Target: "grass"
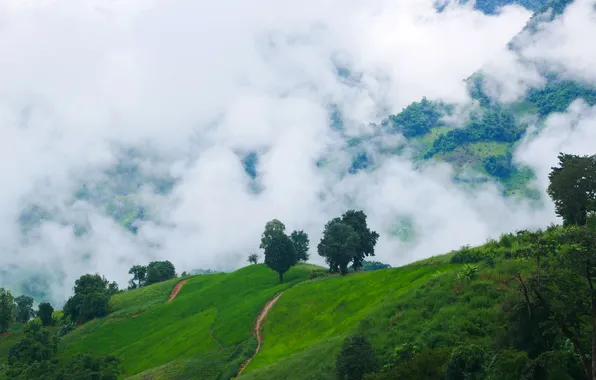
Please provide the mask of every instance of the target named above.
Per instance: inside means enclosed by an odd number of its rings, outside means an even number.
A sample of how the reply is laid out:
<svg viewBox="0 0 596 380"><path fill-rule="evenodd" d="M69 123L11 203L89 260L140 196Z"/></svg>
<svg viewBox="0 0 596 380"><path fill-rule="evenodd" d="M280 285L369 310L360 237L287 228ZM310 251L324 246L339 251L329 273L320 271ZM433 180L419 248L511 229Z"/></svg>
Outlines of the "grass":
<svg viewBox="0 0 596 380"><path fill-rule="evenodd" d="M516 283L511 279L514 273L531 270L533 264L501 259L494 267L483 266L479 277L474 280L456 280L455 276L460 266L445 264L450 255L444 255L400 268L353 275L345 278L328 278L303 284L287 291L271 311L265 323L263 347L241 378L249 380L254 379L334 379L334 360L346 335L358 332L366 335L372 342L382 363L386 361L397 346L408 342L423 347L449 347L473 343L490 346L493 338L501 330L500 306L507 298L517 296Z"/></svg>
<svg viewBox="0 0 596 380"><path fill-rule="evenodd" d="M197 276L190 279L182 288L176 299L166 304L157 302L163 299L175 283L174 281L167 285L158 284L147 288L130 291L128 295L118 295L111 304L117 311L106 318L92 321L65 336L60 345L60 355L64 358L80 352L99 354L113 354L121 358L124 371L129 376L175 361L206 357L216 352L239 349L251 339L254 320L267 301L277 293L307 279L310 271L314 266L303 264L297 266L286 273L283 284L277 283L277 274L262 264L248 266L235 272ZM154 303L141 314L135 317L130 316L145 301ZM134 300L138 294L140 300ZM240 364L244 358L236 363Z"/></svg>
<svg viewBox="0 0 596 380"><path fill-rule="evenodd" d="M305 283L286 291L269 313L263 328L264 343L260 352L247 368L247 372L273 364L283 358L299 352L326 339L339 337L351 332L357 327L361 320L365 318L376 308L390 298L406 292L429 279L438 268L449 269L450 265L436 266L410 266L402 268L352 274L345 277L332 276ZM326 350L333 350L338 347L326 346Z"/></svg>
<svg viewBox="0 0 596 380"><path fill-rule="evenodd" d="M156 305L166 301L175 285L182 280L192 278L190 277L176 278L149 286L116 294L110 300L109 306L112 313L111 317L120 317L136 315Z"/></svg>

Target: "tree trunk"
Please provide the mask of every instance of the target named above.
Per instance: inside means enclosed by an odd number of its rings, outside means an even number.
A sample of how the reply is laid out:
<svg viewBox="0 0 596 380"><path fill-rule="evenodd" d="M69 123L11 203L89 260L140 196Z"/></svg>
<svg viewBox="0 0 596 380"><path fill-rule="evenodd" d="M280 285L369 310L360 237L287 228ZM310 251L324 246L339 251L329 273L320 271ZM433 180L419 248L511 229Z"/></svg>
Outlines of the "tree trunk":
<svg viewBox="0 0 596 380"><path fill-rule="evenodd" d="M279 282L282 283L283 283L283 273L281 272L279 272Z"/></svg>

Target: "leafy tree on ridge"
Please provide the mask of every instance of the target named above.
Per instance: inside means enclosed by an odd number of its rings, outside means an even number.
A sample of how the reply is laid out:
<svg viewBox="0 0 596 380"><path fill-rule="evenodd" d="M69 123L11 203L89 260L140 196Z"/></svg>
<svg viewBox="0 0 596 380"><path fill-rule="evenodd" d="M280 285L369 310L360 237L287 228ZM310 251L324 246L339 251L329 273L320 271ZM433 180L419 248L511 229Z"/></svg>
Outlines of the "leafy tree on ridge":
<svg viewBox="0 0 596 380"><path fill-rule="evenodd" d="M586 225L588 213L596 211L595 205L596 193L596 156L581 156L560 153L558 157L559 161L559 167L553 167L549 177L550 183L547 190L548 194L553 200L555 204L556 213L564 219L564 225Z"/></svg>
<svg viewBox="0 0 596 380"><path fill-rule="evenodd" d="M131 267L128 273L132 275L133 277L132 282L137 281L136 287L142 287L146 279L147 272L147 268L146 266L138 265L133 265L135 266Z"/></svg>
<svg viewBox="0 0 596 380"><path fill-rule="evenodd" d="M278 273L280 283L282 283L284 273L297 263L296 251L293 242L285 233L285 226L278 220L274 219L266 224L261 240L260 248L264 249L265 260L265 264L270 268Z"/></svg>
<svg viewBox="0 0 596 380"><path fill-rule="evenodd" d="M347 273L347 268L350 262L354 260L357 256L360 237L352 227L342 222L340 218L336 218L326 224L321 241L317 246L319 255L325 257L326 261L329 264L331 273L336 273L339 271L343 275Z"/></svg>
<svg viewBox="0 0 596 380"><path fill-rule="evenodd" d="M253 253L248 256L248 262L253 264L257 264L258 262L259 257L258 254L254 253Z"/></svg>
<svg viewBox="0 0 596 380"><path fill-rule="evenodd" d="M308 249L309 251L309 239L307 233L301 230L297 231L293 231L290 236L295 248L298 261L306 262L309 258Z"/></svg>

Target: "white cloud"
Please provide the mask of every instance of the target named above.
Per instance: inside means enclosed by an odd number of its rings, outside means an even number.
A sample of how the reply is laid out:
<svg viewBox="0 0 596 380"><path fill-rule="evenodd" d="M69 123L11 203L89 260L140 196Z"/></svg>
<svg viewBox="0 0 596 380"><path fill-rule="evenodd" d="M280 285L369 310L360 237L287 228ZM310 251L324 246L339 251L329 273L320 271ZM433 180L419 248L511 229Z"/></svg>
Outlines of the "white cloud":
<svg viewBox="0 0 596 380"><path fill-rule="evenodd" d="M351 207L365 208L372 226L382 234L377 258L395 264L447 251L466 243L477 243L512 228L543 225L554 219L551 209L532 211L526 205L502 198L495 188L488 187L470 195L451 183L448 167L443 165L418 171L406 159L375 156L380 166L376 172L341 177L346 162L341 135L328 127L328 104L338 104L349 136L371 132L367 124L424 96L463 104L468 102L463 79L491 61L498 66L506 44L523 26L531 14L519 6L505 7L499 16L486 16L468 6L452 5L441 13L434 12L432 0L400 1L376 0L364 3L354 0L283 2L270 0L202 2L188 0L120 2L59 0L41 2L5 2L0 4L0 161L0 233L2 248L0 267L16 263L28 271L48 266L56 276L64 269L68 275L53 289L56 301L66 298L75 279L84 272L98 271L125 286L129 266L156 258L172 260L180 271L200 267L235 268L243 264L249 251L257 250L264 222L276 216L291 229L304 229L311 234L311 247L316 247L324 222ZM82 181L93 183L104 178L102 171L115 163L119 153L116 147L135 147L143 151L144 172L169 173L180 180L168 197L140 195L150 206L152 219L141 226L137 236L126 234L98 208L88 204L72 204L72 193ZM93 233L77 238L71 228L46 221L29 244L21 242L16 221L21 206L32 203L51 207L64 221L85 220ZM387 235L397 217L410 216L419 233L416 245L405 245ZM261 151L258 169L261 192L253 193L238 157L236 152ZM348 80L337 77L334 61L351 71ZM314 163L326 156L329 165L319 169ZM312 259L321 261L313 248Z"/></svg>

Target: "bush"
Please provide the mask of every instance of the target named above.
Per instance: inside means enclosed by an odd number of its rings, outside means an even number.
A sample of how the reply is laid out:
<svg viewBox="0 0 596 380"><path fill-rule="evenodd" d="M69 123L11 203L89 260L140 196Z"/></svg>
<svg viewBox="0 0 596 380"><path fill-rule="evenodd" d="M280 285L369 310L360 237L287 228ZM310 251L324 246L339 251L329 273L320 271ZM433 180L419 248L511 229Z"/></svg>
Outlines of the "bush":
<svg viewBox="0 0 596 380"><path fill-rule="evenodd" d="M377 361L373 346L363 335L356 335L346 338L342 345L341 350L336 359L336 374L338 379L343 380L359 380L363 379L365 374L374 372L377 367Z"/></svg>
<svg viewBox="0 0 596 380"><path fill-rule="evenodd" d="M450 260L450 263L455 264L466 264L477 263L483 260L486 256L476 249L472 249L468 246L463 246L460 250L454 253Z"/></svg>
<svg viewBox="0 0 596 380"><path fill-rule="evenodd" d="M457 274L456 278L458 279L469 280L473 280L477 278L478 276L478 266L473 265L469 264L465 264L461 271Z"/></svg>
<svg viewBox="0 0 596 380"><path fill-rule="evenodd" d="M309 277L311 279L312 279L320 277L326 277L328 274L328 270L314 269L310 272Z"/></svg>
<svg viewBox="0 0 596 380"><path fill-rule="evenodd" d="M445 380L460 380L485 379L482 375L484 363L486 358L486 353L481 347L472 344L457 347L452 352L450 360L447 365Z"/></svg>

